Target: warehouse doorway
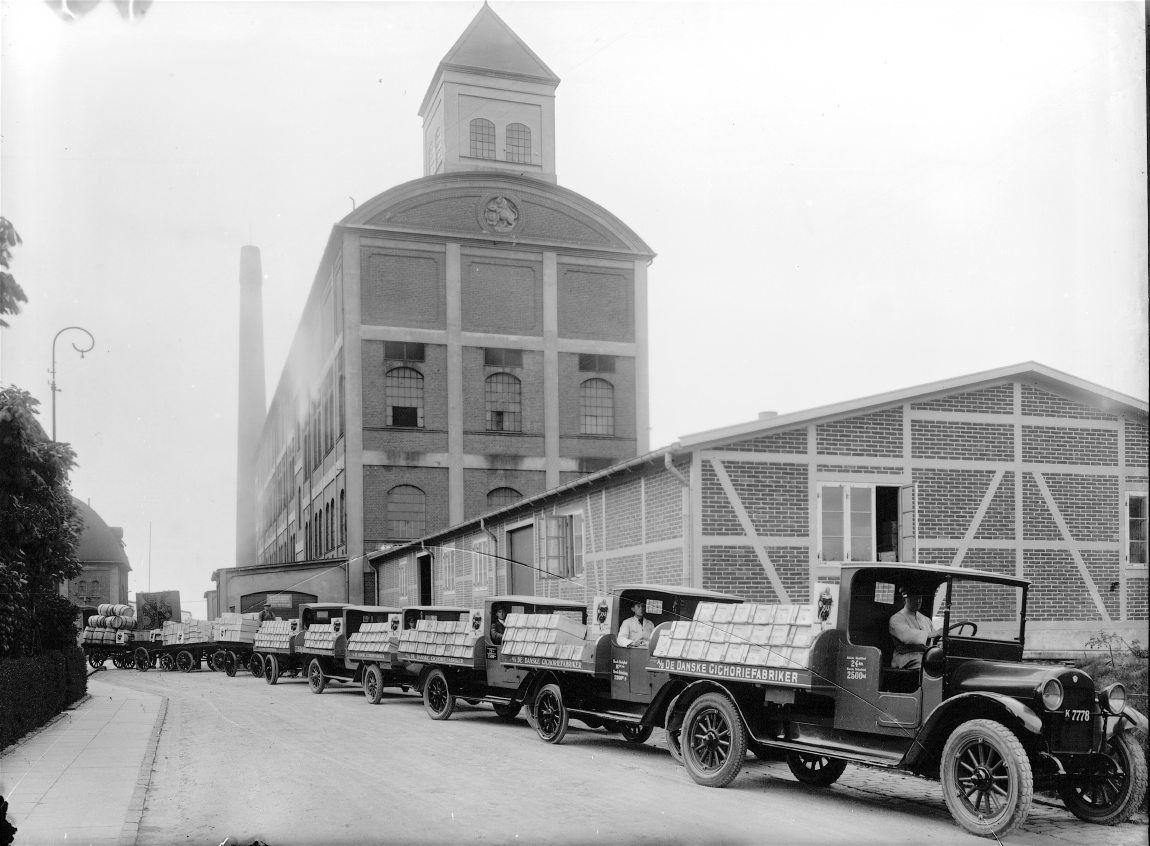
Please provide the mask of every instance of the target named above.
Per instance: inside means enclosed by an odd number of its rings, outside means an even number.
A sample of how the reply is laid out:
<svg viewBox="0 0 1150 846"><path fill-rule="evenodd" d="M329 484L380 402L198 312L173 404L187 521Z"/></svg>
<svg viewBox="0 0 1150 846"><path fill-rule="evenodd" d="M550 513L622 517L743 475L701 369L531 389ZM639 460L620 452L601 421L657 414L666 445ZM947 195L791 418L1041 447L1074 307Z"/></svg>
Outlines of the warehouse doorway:
<svg viewBox="0 0 1150 846"><path fill-rule="evenodd" d="M508 582L507 593L518 595L535 595L535 561L534 557L535 531L533 524L508 532L509 557L512 561L507 564Z"/></svg>
<svg viewBox="0 0 1150 846"><path fill-rule="evenodd" d="M432 558L430 553L424 553L417 556L418 574L419 604L426 606L433 604L432 583Z"/></svg>

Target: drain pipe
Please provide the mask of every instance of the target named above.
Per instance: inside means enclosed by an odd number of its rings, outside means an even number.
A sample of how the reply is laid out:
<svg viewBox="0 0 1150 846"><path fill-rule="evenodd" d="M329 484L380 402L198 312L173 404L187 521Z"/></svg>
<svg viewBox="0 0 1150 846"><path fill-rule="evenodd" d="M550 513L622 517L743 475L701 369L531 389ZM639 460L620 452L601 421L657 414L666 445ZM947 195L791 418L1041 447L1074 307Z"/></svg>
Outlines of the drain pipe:
<svg viewBox="0 0 1150 846"><path fill-rule="evenodd" d="M664 453L664 465L665 469L675 476L684 487L690 488L690 482L673 464L671 452Z"/></svg>

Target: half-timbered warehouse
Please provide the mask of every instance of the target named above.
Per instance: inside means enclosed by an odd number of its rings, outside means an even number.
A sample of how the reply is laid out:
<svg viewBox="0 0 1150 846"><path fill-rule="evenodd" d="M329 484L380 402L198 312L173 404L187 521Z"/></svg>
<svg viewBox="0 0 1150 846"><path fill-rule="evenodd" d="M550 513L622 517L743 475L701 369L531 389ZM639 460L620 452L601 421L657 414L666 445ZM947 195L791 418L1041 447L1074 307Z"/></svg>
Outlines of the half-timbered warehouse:
<svg viewBox="0 0 1150 846"><path fill-rule="evenodd" d="M1034 582L1028 603L1027 643L1031 654L1070 654L1101 629L1147 642L1147 404L1033 362L682 437L677 443L409 543L373 553L380 603L474 604L490 593L538 594L581 599L632 582L680 584L726 591L756 601L808 602L819 581L834 581L843 562L871 560L951 564L1020 575Z"/></svg>

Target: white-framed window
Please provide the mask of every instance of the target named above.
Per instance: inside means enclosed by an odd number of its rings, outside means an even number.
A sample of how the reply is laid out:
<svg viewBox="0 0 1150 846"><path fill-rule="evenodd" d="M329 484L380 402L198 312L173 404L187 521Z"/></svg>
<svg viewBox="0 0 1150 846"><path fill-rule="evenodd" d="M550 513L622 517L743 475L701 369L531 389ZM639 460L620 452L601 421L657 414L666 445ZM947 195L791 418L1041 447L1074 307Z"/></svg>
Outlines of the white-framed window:
<svg viewBox="0 0 1150 846"><path fill-rule="evenodd" d="M493 590L495 583L495 544L491 538L486 536L477 540L472 544L474 568L473 576L475 590Z"/></svg>
<svg viewBox="0 0 1150 846"><path fill-rule="evenodd" d="M1135 492L1131 491L1126 493L1125 528L1126 552L1125 556L1127 568L1146 568L1148 559L1148 535L1147 492L1143 491Z"/></svg>
<svg viewBox="0 0 1150 846"><path fill-rule="evenodd" d="M442 577L442 587L444 593L454 593L456 585L457 559L457 549L447 547L440 550L440 558Z"/></svg>
<svg viewBox="0 0 1150 846"><path fill-rule="evenodd" d="M400 596L407 597L408 593L407 570L407 563L397 565L398 574L397 577L399 592Z"/></svg>
<svg viewBox="0 0 1150 846"><path fill-rule="evenodd" d="M851 484L832 484L819 485L819 556L822 561L838 562L875 560L874 486Z"/></svg>
<svg viewBox="0 0 1150 846"><path fill-rule="evenodd" d="M583 576L584 567L582 513L562 515L542 515L536 523L537 558L539 570L537 578L575 578Z"/></svg>

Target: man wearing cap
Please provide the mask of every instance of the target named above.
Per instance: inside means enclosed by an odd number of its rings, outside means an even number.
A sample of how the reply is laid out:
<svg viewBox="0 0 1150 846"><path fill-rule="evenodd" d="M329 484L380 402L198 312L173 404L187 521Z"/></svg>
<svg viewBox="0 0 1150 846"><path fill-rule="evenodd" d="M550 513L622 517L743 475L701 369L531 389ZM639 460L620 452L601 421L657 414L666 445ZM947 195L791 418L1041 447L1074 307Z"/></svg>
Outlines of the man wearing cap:
<svg viewBox="0 0 1150 846"><path fill-rule="evenodd" d="M913 669L921 667L922 657L928 646L931 638L936 637L939 633L934 627L931 620L919 612L922 601L922 594L917 589L912 588L901 591L904 597L904 608L891 617L889 623L889 632L895 642L891 667L899 669Z"/></svg>
<svg viewBox="0 0 1150 846"><path fill-rule="evenodd" d="M643 647L647 646L654 629L652 622L645 618L645 600L637 599L632 604L633 616L624 621L619 629L618 642L620 646L629 647Z"/></svg>
<svg viewBox="0 0 1150 846"><path fill-rule="evenodd" d="M274 621L276 618L271 609L270 603L265 602L259 618L260 622L270 621Z"/></svg>

